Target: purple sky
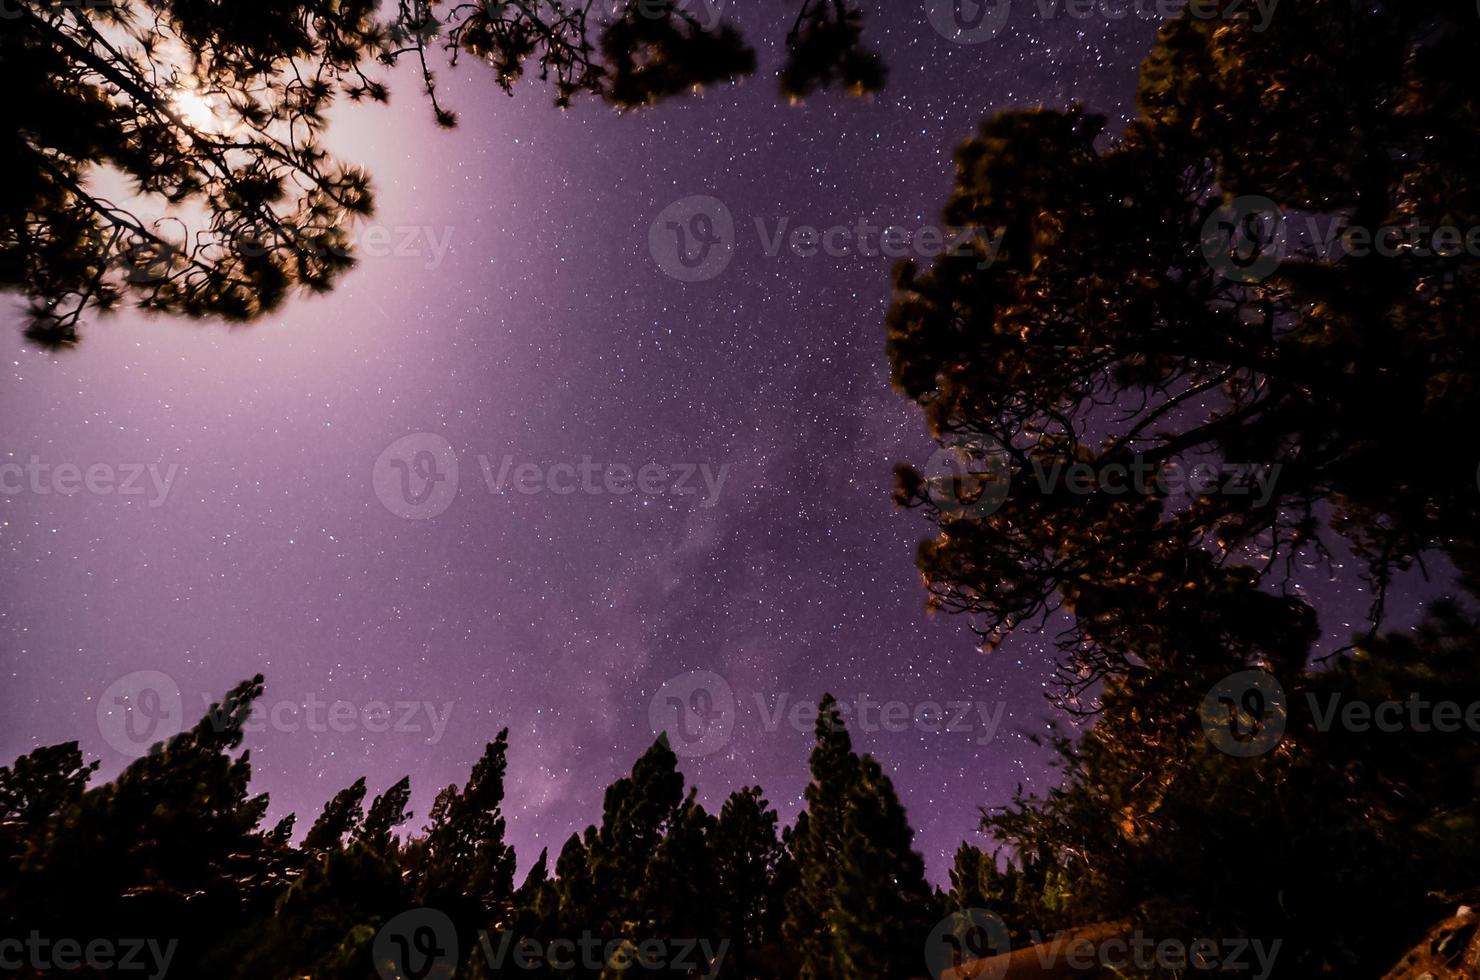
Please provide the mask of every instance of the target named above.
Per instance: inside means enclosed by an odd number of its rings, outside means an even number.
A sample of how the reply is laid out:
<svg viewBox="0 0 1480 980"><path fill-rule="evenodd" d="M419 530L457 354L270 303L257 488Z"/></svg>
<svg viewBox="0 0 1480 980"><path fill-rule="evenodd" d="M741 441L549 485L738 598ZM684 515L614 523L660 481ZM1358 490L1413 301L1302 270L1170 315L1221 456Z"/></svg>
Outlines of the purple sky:
<svg viewBox="0 0 1480 980"><path fill-rule="evenodd" d="M1044 757L1019 732L1043 729L1049 664L1041 636L1021 635L987 657L961 620L927 618L912 553L930 527L890 503L891 464L930 454L919 412L890 391L883 343L889 260L766 254L755 224L921 226L935 221L950 186L952 149L995 109L1081 102L1122 121L1155 25L1133 20L1045 20L1023 2L999 37L975 46L947 42L912 2L874 11L868 28L892 68L887 92L869 102L826 93L797 108L780 104L771 75L789 16L773 1L738 18L760 50L763 72L741 84L626 117L589 103L562 115L534 80L508 99L477 64L443 74L443 100L461 113L459 130L436 131L409 75L397 73L393 106L343 111L328 146L373 171L390 254L367 256L330 297L300 300L250 329L121 315L90 323L81 349L56 358L23 346L13 313L5 315L0 462L179 468L162 502L145 475L146 494L0 494L0 759L74 737L111 775L127 761L97 719L98 702L116 679L159 670L180 688L187 720L233 683L261 670L278 718L250 737L258 789L272 792L272 818L297 810L302 831L333 792L365 774L374 793L410 773L419 828L437 787L463 781L485 742L504 724L512 730L508 812L521 866L599 816L601 793L653 739L648 707L666 680L696 669L723 676L738 704L730 739L682 766L711 808L738 786L760 783L788 822L798 808L810 738L786 724L769 731L763 710L833 692L844 700L1005 704L995 739L973 732L878 731L855 736L894 776L935 879L984 806L1005 803L1016 783L1046 787ZM493 466L560 463L729 465L718 495L679 496L489 492L477 457ZM649 228L662 209L693 194L719 198L738 226L732 262L713 280L685 284L663 274L649 249ZM440 434L458 455L460 486L443 514L404 520L381 505L371 473L381 452L408 433ZM407 730L375 731L361 721L309 732L308 701L452 705L439 738L420 711ZM1353 586L1322 591L1323 625L1343 640L1369 600Z"/></svg>

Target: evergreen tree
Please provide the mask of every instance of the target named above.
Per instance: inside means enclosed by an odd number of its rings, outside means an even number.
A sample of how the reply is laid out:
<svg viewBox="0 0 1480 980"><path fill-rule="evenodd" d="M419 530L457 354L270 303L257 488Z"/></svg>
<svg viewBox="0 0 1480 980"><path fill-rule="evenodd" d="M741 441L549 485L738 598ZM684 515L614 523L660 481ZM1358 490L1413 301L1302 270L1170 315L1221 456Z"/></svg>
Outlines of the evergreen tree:
<svg viewBox="0 0 1480 980"><path fill-rule="evenodd" d="M800 100L817 89L837 84L859 95L874 94L883 88L887 71L882 60L876 53L862 49L862 12L838 0L805 0L787 38L788 60L780 75L783 94L793 101Z"/></svg>
<svg viewBox="0 0 1480 980"><path fill-rule="evenodd" d="M280 897L271 916L253 929L248 943L232 963L229 975L246 980L266 977L275 980L292 980L306 975L335 980L364 980L368 974L371 940L378 927L408 907L412 899L395 864L358 839L345 847L330 849L315 855L301 876Z"/></svg>
<svg viewBox="0 0 1480 980"><path fill-rule="evenodd" d="M955 853L953 866L949 873L950 891L943 896L944 914L981 908L999 917L1007 927L1009 939L1014 947L1034 945L1046 937L1077 924L1070 911L1075 891L1066 879L1054 854L1017 853L1013 860L1000 865L997 856L963 842Z"/></svg>
<svg viewBox="0 0 1480 980"><path fill-rule="evenodd" d="M548 865L548 849L542 849L539 856L516 893L516 903L523 905L530 904L536 895L550 883Z"/></svg>
<svg viewBox="0 0 1480 980"><path fill-rule="evenodd" d="M1394 731L1350 728L1331 712L1351 704L1397 704L1405 717L1415 702L1480 704L1480 623L1451 604L1440 604L1416 633L1362 640L1354 653L1284 680L1283 731L1262 754L1235 759L1214 746L1203 726L1199 705L1207 689L1189 689L1178 707L1140 678L1109 690L1099 722L1078 741L1057 740L1065 768L1064 785L1041 798L1020 796L1011 807L989 816L985 828L1019 852L1053 864L1045 904L1062 906L1074 922L1134 920L1156 935L1205 935L1216 938L1283 937L1277 975L1300 977L1333 970L1342 975L1379 975L1479 884L1480 750L1464 733L1438 731L1424 715ZM1142 709L1152 699L1166 706L1152 715Z"/></svg>
<svg viewBox="0 0 1480 980"><path fill-rule="evenodd" d="M440 792L434 803L424 837L411 843L408 858L415 879L418 904L442 910L455 920L465 949L471 948L475 930L503 917L512 894L516 858L513 849L505 843L506 821L502 811L505 792L504 781L507 765L508 730L504 728L486 748L462 790L450 785Z"/></svg>
<svg viewBox="0 0 1480 980"><path fill-rule="evenodd" d="M0 767L0 825L25 832L37 830L42 821L79 800L91 775L97 770L99 763L84 764L78 743L74 741L55 746L43 747L18 758L11 767Z"/></svg>
<svg viewBox="0 0 1480 980"><path fill-rule="evenodd" d="M325 851L339 849L348 837L358 832L363 819L363 803L366 793L366 780L362 776L350 786L336 794L328 803L305 837L304 848L311 850Z"/></svg>
<svg viewBox="0 0 1480 980"><path fill-rule="evenodd" d="M806 789L807 813L799 820L789 842L798 873L797 886L788 897L783 939L798 955L798 975L807 979L843 976L907 978L918 974L921 946L935 918L931 893L924 879L923 859L909 848L913 835L890 781L872 757L855 755L835 700L829 695L821 702L811 763L812 781Z"/></svg>
<svg viewBox="0 0 1480 980"><path fill-rule="evenodd" d="M1461 66L1480 40L1474 11L1437 0L1363 3L1316 0L1282 7L1269 30L1221 2L1214 17L1186 11L1166 23L1140 75L1140 116L1116 138L1085 110L1007 112L991 118L957 153L956 187L944 210L947 224L980 230L974 255L943 258L927 271L903 265L888 325L894 385L920 405L938 438L977 442L978 466L1010 478L999 507L960 507L947 491L958 482L901 468L897 500L927 510L940 530L918 553L933 608L967 614L987 645L1060 609L1072 614L1060 694L1071 702L1107 676L1170 663L1186 636L1240 636L1251 627L1301 637L1314 617L1309 602L1278 586L1302 563L1349 546L1375 590L1374 620L1392 576L1429 550L1462 548L1480 524L1474 469L1480 442L1468 420L1480 412L1476 320L1480 257L1463 249L1326 247L1327 231L1480 226L1476 141L1456 136L1480 120L1480 82ZM1269 476L1268 492L1228 492L1237 472L1183 495L1155 490L1155 473L1219 460ZM1269 213L1230 215L1225 206L1258 198ZM1076 464L1090 468L1086 492L1064 475ZM1134 466L1152 489L1126 492ZM1283 246L1268 233L1277 218L1288 226Z"/></svg>
<svg viewBox="0 0 1480 980"><path fill-rule="evenodd" d="M411 819L412 815L407 809L410 798L410 777L404 777L375 799L361 825L355 833L355 838L373 851L383 854L388 853L394 845L393 831Z"/></svg>
<svg viewBox="0 0 1480 980"><path fill-rule="evenodd" d="M125 768L116 779L67 801L29 835L25 863L0 894L5 935L28 935L33 928L46 936L135 936L180 941L172 962L182 972L199 974L212 946L270 907L293 869L295 858L257 829L268 802L266 795L249 796L250 754L230 755L239 748L252 703L262 694L261 676L238 685L194 727L171 738ZM70 752L62 752L67 767L75 766ZM79 774L66 777L74 787ZM65 800L72 790L55 795Z"/></svg>
<svg viewBox="0 0 1480 980"><path fill-rule="evenodd" d="M292 835L296 822L296 814L290 813L279 821L268 834L269 839L275 844L282 846L290 845Z"/></svg>
<svg viewBox="0 0 1480 980"><path fill-rule="evenodd" d="M712 858L714 865L714 900L718 932L732 942L725 966L725 974L746 977L763 975L763 964L776 958L780 936L774 925L780 924L773 907L776 903L775 890L782 846L777 834L778 816L765 799L760 786L737 790L723 803L713 831Z"/></svg>
<svg viewBox="0 0 1480 980"><path fill-rule="evenodd" d="M598 898L591 867L590 853L596 832L593 825L586 829L584 836L572 833L566 840L556 861L554 886L558 902L551 924L560 935L578 936L583 926L599 922Z"/></svg>

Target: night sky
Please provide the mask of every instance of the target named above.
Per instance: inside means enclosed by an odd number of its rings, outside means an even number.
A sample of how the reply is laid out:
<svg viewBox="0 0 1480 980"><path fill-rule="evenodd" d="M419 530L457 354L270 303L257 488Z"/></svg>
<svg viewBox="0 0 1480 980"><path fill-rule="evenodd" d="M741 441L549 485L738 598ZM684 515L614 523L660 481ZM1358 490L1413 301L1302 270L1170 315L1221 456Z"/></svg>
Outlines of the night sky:
<svg viewBox="0 0 1480 980"><path fill-rule="evenodd" d="M998 732L857 732L895 779L933 877L940 880L958 841L975 835L978 807L1006 803L1015 785L1049 786L1046 755L1023 737L1046 726L1047 637L1025 633L985 656L962 620L929 617L912 556L930 526L889 499L895 461L923 462L932 450L919 411L890 390L883 332L891 263L887 258L767 255L757 224L921 227L936 221L952 180L952 150L998 109L1083 102L1123 126L1154 23L1043 18L1023 1L997 37L969 46L938 35L917 3L872 4L868 34L892 68L886 92L867 102L830 92L787 107L772 79L791 12L775 0L733 13L761 55L754 78L624 116L589 101L561 114L533 78L508 99L476 63L442 74L442 99L461 114L458 130L438 131L410 73L395 73L392 106L345 108L326 142L339 157L365 163L376 179L380 238L331 296L302 299L245 329L124 314L91 322L80 349L56 357L24 346L15 313L5 315L0 462L177 468L167 494L104 494L0 494L0 759L73 738L112 775L129 760L99 703L152 671L179 688L187 722L235 682L262 671L277 719L249 736L257 790L272 793L271 819L297 810L300 833L334 792L365 774L372 795L409 773L418 828L438 787L461 782L498 727L511 728L508 812L521 867L599 816L601 793L654 739L649 710L665 683L699 669L723 677L737 705L730 738L680 762L711 810L733 789L759 782L789 823L800 804L811 737L785 723L768 731L767 712L830 691L843 700L1005 704ZM479 456L494 470L526 464L702 464L727 478L714 497L696 475L697 493L525 493L486 487ZM649 245L660 212L695 195L719 199L733 217L736 241L727 267L706 282L667 276ZM458 460L458 485L439 515L407 520L381 502L398 469L382 453L417 432L444 438ZM1344 642L1370 598L1350 580L1320 586L1322 624ZM389 728L357 719L310 732L308 702L390 705ZM421 707L408 723L396 701L451 708L439 737Z"/></svg>

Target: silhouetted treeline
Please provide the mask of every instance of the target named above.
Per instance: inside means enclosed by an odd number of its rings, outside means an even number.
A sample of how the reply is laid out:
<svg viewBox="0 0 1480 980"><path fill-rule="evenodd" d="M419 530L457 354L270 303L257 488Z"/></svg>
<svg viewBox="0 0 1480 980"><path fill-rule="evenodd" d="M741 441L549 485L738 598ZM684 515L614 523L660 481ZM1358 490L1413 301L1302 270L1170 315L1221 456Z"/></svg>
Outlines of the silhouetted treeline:
<svg viewBox="0 0 1480 980"><path fill-rule="evenodd" d="M1474 620L1443 604L1419 634L1381 639L1332 667L1291 678L1275 739L1244 757L1212 737L1200 706L1209 678L1182 677L1155 698L1129 687L1111 687L1098 725L1078 742L1063 741L1064 787L986 816L1002 850L993 855L963 844L944 893L928 885L904 810L878 761L856 752L831 698L821 705L804 812L785 829L758 786L734 791L713 814L698 803L663 737L606 791L600 821L539 858L520 882L504 828L507 731L496 734L462 786L445 786L417 831L411 834L407 778L373 795L362 778L334 796L295 845L293 817L266 827L267 796L251 794L242 727L264 684L260 676L237 687L194 728L158 745L108 784L87 788L93 771L75 743L39 749L0 771L0 943L0 959L13 976L137 975L126 969L51 970L63 945L141 943L138 956L171 976L242 978L451 976L540 976L921 977L935 964L1003 951L949 914L978 908L1002 919L1013 947L1035 944L1060 928L1114 920L1166 939L1280 940L1274 976L1377 975L1480 880L1480 748L1473 729L1410 724L1357 730L1330 706L1444 701L1480 705L1480 645ZM1140 713L1148 704L1173 713L1148 726Z"/></svg>
<svg viewBox="0 0 1480 980"><path fill-rule="evenodd" d="M1 936L71 939L150 937L171 954L170 975L197 977L397 977L375 948L377 933L407 910L433 909L455 928L461 976L593 975L583 939L605 964L614 943L632 943L631 975L792 976L909 976L926 933L941 914L890 781L871 757L857 755L830 699L822 705L806 816L784 832L759 787L738 790L713 815L698 804L662 737L606 792L600 822L566 841L552 864L543 852L522 882L515 882L515 854L505 841L504 794L508 732L498 733L463 785L441 789L419 834L397 835L409 820L410 780L401 780L370 799L364 778L335 795L295 846L292 817L270 828L262 824L268 798L249 794L249 754L235 754L251 704L264 690L261 676L238 686L193 729L157 746L108 785L86 789L91 772L75 743L38 750L0 771L5 866L0 888Z"/></svg>

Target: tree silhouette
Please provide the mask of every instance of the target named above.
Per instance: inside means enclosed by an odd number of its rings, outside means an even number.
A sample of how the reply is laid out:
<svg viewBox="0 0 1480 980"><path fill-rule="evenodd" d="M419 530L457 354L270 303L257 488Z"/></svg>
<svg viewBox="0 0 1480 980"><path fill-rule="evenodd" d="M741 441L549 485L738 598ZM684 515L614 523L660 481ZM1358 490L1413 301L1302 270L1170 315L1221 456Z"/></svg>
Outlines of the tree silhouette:
<svg viewBox="0 0 1480 980"><path fill-rule="evenodd" d="M833 696L827 695L820 704L811 767L813 779L805 791L808 808L787 840L797 867L798 885L786 897L787 918L782 928L785 945L797 955L797 977L810 978L845 976L908 977L918 971L921 942L933 923L931 893L925 882L923 860L910 849L912 833L890 783L873 757L856 755Z"/></svg>
<svg viewBox="0 0 1480 980"><path fill-rule="evenodd" d="M1055 694L1060 704L1095 717L1090 730L1051 738L1065 767L1063 786L986 815L984 828L1006 846L1006 866L971 848L958 852L950 903L999 910L1015 938L1077 923L1133 921L1155 936L1284 937L1279 975L1379 973L1480 879L1473 834L1476 766L1471 743L1418 730L1376 734L1317 722L1326 698L1374 704L1445 691L1460 705L1474 703L1476 622L1443 604L1418 636L1380 635L1387 586L1395 573L1443 550L1476 595L1475 415L1480 347L1474 330L1480 251L1425 246L1417 231L1480 226L1475 143L1454 133L1475 123L1480 86L1462 64L1480 37L1474 12L1435 2L1352 4L1315 0L1258 26L1224 3L1211 18L1185 13L1165 23L1140 75L1140 116L1117 138L1082 109L1001 113L960 148L947 222L980 230L975 253L899 269L888 340L895 386L922 407L936 436L976 474L898 468L896 501L926 510L940 530L918 553L933 609L965 614L987 648L1018 627L1066 614ZM1284 733L1264 754L1234 757L1214 746L1200 704L1225 679L1253 669L1285 690ZM1343 548L1355 554L1375 595L1368 631L1324 663L1311 664L1318 611L1292 586L1307 569L1333 566ZM1187 493L1156 484L1157 475L1198 464L1249 464L1273 478L1266 497L1240 491L1234 469ZM1361 247L1388 227L1407 243L1385 251Z"/></svg>
<svg viewBox="0 0 1480 980"><path fill-rule="evenodd" d="M584 838L585 888L571 894L578 900L563 908L573 920L590 923L600 935L611 938L627 937L639 940L649 935L691 935L687 932L670 933L660 932L686 910L675 908L661 892L679 887L676 877L702 872L702 868L686 870L673 860L673 852L685 853L700 846L708 818L684 790L684 778L677 768L677 758L662 738L637 759L631 774L618 780L606 789L601 826L588 828Z"/></svg>
<svg viewBox="0 0 1480 980"><path fill-rule="evenodd" d="M29 337L49 346L73 344L84 309L111 309L126 297L150 311L245 320L276 307L292 288L326 290L350 263L347 233L351 219L369 214L372 203L367 174L329 158L321 146L325 112L338 94L383 99L385 90L361 71L384 43L371 3L284 3L243 16L241 8L183 1L169 4L18 4L0 32L0 79L12 94L4 110L3 151L19 173L0 193L0 284L24 290L31 300ZM133 200L115 202L90 179L98 167L120 173ZM193 231L184 217L196 210L205 216Z"/></svg>
<svg viewBox="0 0 1480 980"><path fill-rule="evenodd" d="M327 803L323 812L310 829L304 840L304 848L327 851L339 849L348 837L357 831L363 821L363 801L366 794L366 780L362 777L353 784L339 793Z"/></svg>
<svg viewBox="0 0 1480 980"><path fill-rule="evenodd" d="M410 798L410 777L404 777L376 798L356 834L356 840L377 853L386 854L396 843L392 835L395 828L409 821L413 815L407 809Z"/></svg>
<svg viewBox="0 0 1480 980"><path fill-rule="evenodd" d="M1282 937L1277 976L1375 975L1419 940L1448 903L1474 897L1480 858L1475 780L1480 780L1480 751L1469 738L1439 729L1365 732L1323 723L1328 699L1480 702L1480 622L1453 604L1439 604L1420 632L1372 640L1328 668L1286 676L1289 710L1283 739L1261 756L1231 760L1212 745L1196 710L1202 691L1147 688L1163 675L1144 674L1113 684L1101 722L1076 744L1065 741L1066 783L1043 799L1020 798L985 824L1008 849L995 857L965 844L956 854L948 895L930 892L902 809L875 759L856 754L831 697L821 705L805 810L777 842L777 817L756 786L733 793L713 818L699 806L662 738L607 790L600 824L568 839L552 871L543 852L516 890L501 814L508 745L503 733L487 746L464 787L443 789L425 831L400 839L410 781L395 782L359 820L360 780L330 800L314 847L257 830L267 799L249 794L250 761L238 748L260 677L238 686L197 725L94 789L75 743L39 750L0 770L7 861L0 874L0 929L5 936L178 938L171 972L233 978L374 980L376 940L402 912L431 909L449 916L458 930L459 977L669 976L675 967L644 962L637 952L656 941L669 957L689 949L689 975L749 978L868 976L894 980L921 977L926 937L945 913L984 908L1006 919L1015 946L1058 928L1094 921L1134 921L1156 936ZM595 940L595 953L561 964L490 956L506 939L545 951L558 941ZM700 956L699 938L724 958Z"/></svg>
<svg viewBox="0 0 1480 980"><path fill-rule="evenodd" d="M783 909L777 893L777 871L784 852L777 831L778 819L757 785L734 792L722 806L713 832L714 900L718 933L732 940L726 963L726 973L751 977L779 959L779 926Z"/></svg>
<svg viewBox="0 0 1480 980"><path fill-rule="evenodd" d="M956 188L944 212L949 224L982 229L975 255L941 259L928 271L902 266L888 327L894 384L922 407L942 441L972 440L1011 480L1000 507L958 505L947 495L955 483L902 467L896 499L931 513L942 532L918 554L933 608L967 614L987 646L1022 623L1040 623L1060 610L1072 614L1061 693L1071 702L1098 681L1208 632L1245 647L1305 633L1312 613L1304 600L1269 590L1309 565L1339 559L1337 538L1361 560L1375 592L1374 625L1392 575L1431 551L1472 541L1479 514L1475 490L1477 383L1476 302L1480 257L1474 250L1400 248L1394 255L1324 245L1330 228L1480 227L1476 142L1455 136L1477 120L1477 84L1463 57L1480 39L1474 12L1435 2L1361 4L1322 0L1281 10L1267 31L1222 3L1219 17L1178 16L1165 24L1140 76L1140 115L1121 136L1107 140L1102 120L1081 110L1002 113L958 150ZM1124 492L1127 468L1247 463L1274 477L1269 498L1237 491L1233 471L1193 493ZM1283 214L1287 241L1267 270L1249 261L1248 221L1220 209L1259 196ZM1039 477L1082 462L1093 472L1085 489Z"/></svg>
<svg viewBox="0 0 1480 980"><path fill-rule="evenodd" d="M1097 724L1078 740L1059 739L1065 782L1042 798L1020 795L1011 807L987 815L986 828L1031 862L1006 873L1024 884L997 909L1031 923L1051 907L1073 922L1135 920L1150 934L1284 938L1280 976L1379 974L1480 883L1480 851L1474 829L1480 818L1474 787L1480 776L1480 755L1468 732L1434 728L1435 713L1391 729L1347 724L1331 712L1352 705L1396 704L1405 719L1414 702L1480 704L1480 623L1451 604L1439 603L1419 632L1367 640L1332 664L1284 677L1283 731L1264 751L1249 757L1231 758L1210 738L1200 719L1200 702L1219 677L1183 678L1176 696L1157 674L1111 683Z"/></svg>
<svg viewBox="0 0 1480 980"><path fill-rule="evenodd" d="M794 101L802 99L816 90L837 84L859 95L877 93L884 85L887 70L878 54L862 49L862 13L839 0L807 0L799 11L796 21L787 38L788 60L781 73L782 93Z"/></svg>
<svg viewBox="0 0 1480 980"><path fill-rule="evenodd" d="M262 692L261 676L233 688L195 727L168 740L128 766L113 782L76 795L77 780L92 768L79 769L67 748L29 759L48 758L58 774L31 780L38 784L73 788L46 794L60 806L28 834L22 866L6 880L0 907L6 936L25 936L34 929L46 936L172 936L180 941L174 962L185 971L201 967L213 944L268 908L297 859L257 830L268 801L265 795L249 796L250 765L248 752L234 757L251 704ZM1 784L15 781L8 771Z"/></svg>
<svg viewBox="0 0 1480 980"><path fill-rule="evenodd" d="M470 936L491 919L502 917L512 896L516 854L505 842L506 821L502 811L507 765L508 730L504 729L489 743L462 790L449 785L437 795L423 836L409 843L405 859L419 904L440 909L451 917L461 933Z"/></svg>
<svg viewBox="0 0 1480 980"><path fill-rule="evenodd" d="M353 262L353 229L374 209L370 178L363 169L338 162L323 148L327 112L338 99L386 101L382 68L415 58L437 120L450 127L456 116L439 103L432 63L438 50L487 62L506 93L532 64L564 107L581 93L631 109L753 72L755 54L731 24L704 25L674 0L628 0L604 19L590 5L549 0L475 0L444 5L432 0L397 0L383 16L375 0L291 0L247 7L196 0L102 0L96 3L19 0L0 23L0 83L10 95L0 113L0 150L16 172L0 191L0 285L30 298L27 337L51 349L76 344L84 313L131 302L148 311L246 322L274 309L296 290L327 291ZM883 80L876 57L861 54L857 12L834 0L825 15L806 0L785 74L789 95L837 81L861 91ZM98 176L111 174L128 188L122 198L104 192Z"/></svg>
<svg viewBox="0 0 1480 980"><path fill-rule="evenodd" d="M91 775L98 767L99 763L84 764L78 742L71 742L56 746L43 747L17 759L11 767L0 767L0 824L21 833L34 831L42 821L79 799Z"/></svg>

